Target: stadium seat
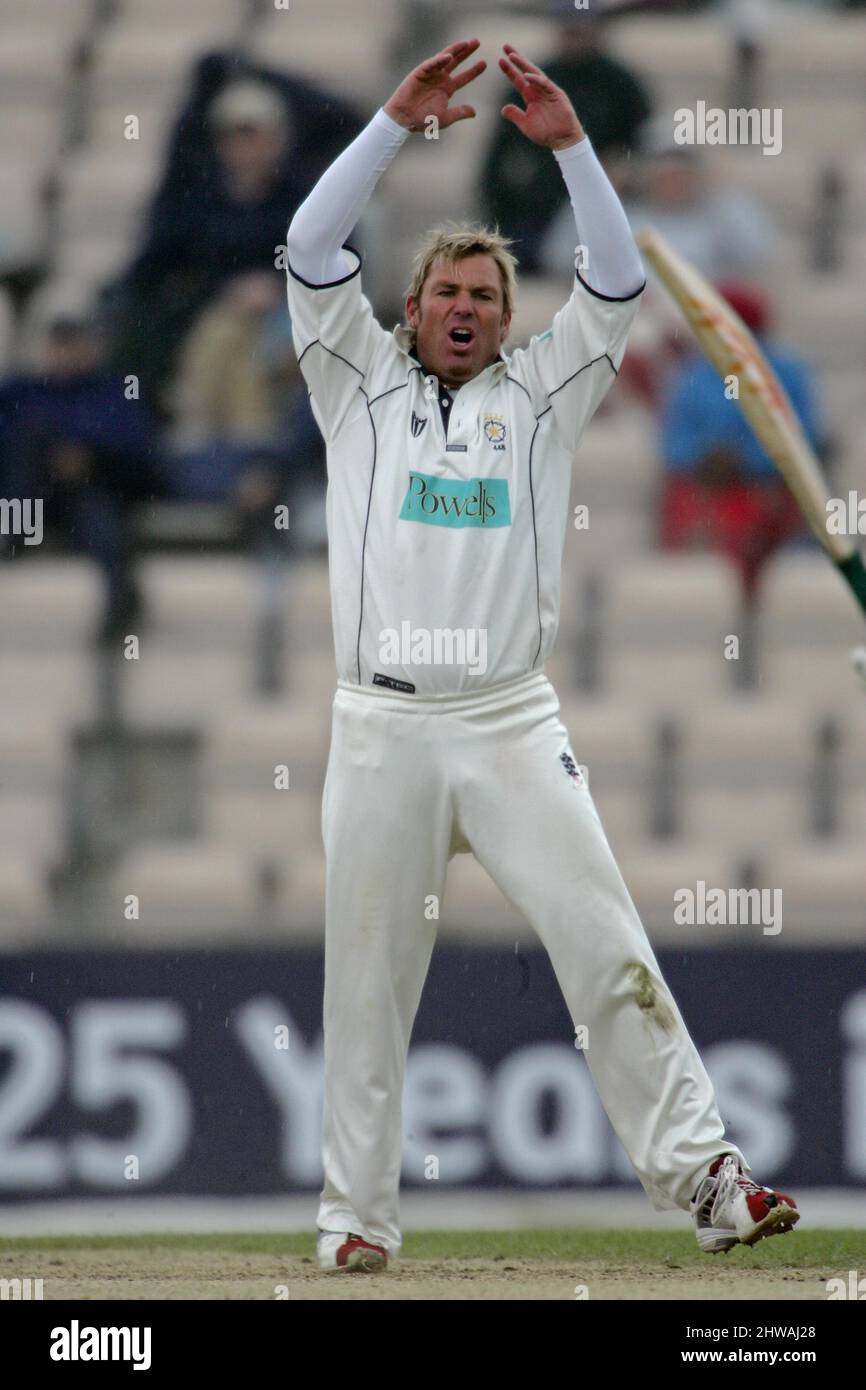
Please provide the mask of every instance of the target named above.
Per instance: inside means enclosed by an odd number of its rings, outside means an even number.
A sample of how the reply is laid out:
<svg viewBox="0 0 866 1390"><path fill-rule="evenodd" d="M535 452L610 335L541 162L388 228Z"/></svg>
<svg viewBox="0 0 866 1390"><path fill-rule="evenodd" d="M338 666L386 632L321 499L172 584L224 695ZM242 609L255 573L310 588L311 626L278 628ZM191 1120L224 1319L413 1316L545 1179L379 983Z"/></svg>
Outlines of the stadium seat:
<svg viewBox="0 0 866 1390"><path fill-rule="evenodd" d="M168 942L179 945L229 935L244 928L247 935L256 921L260 899L258 858L223 844L214 845L195 841L184 844L144 845L127 855L110 877L99 904L94 923L102 937L128 947L148 947ZM139 920L124 919L124 900L133 893L139 897Z"/></svg>
<svg viewBox="0 0 866 1390"><path fill-rule="evenodd" d="M766 45L765 59L769 75L808 85L811 79L829 78L832 85L821 89L830 92L847 76L862 84L862 55L866 46L866 16L859 14L842 14L804 8L792 14L790 7L777 0L776 13L780 16L784 13L785 22L774 26L771 42Z"/></svg>
<svg viewBox="0 0 866 1390"><path fill-rule="evenodd" d="M0 841L4 854L16 854L26 857L34 857L46 862L57 860L63 846L65 829L63 803L59 792L16 792L9 794L0 786Z"/></svg>
<svg viewBox="0 0 866 1390"><path fill-rule="evenodd" d="M3 190L4 203L0 249L0 274L7 275L22 269L41 266L47 258L49 246L44 197L44 176L46 171L37 160L34 166L30 166L28 161L1 157L0 162L0 186Z"/></svg>
<svg viewBox="0 0 866 1390"><path fill-rule="evenodd" d="M586 767L590 790L609 838L619 846L651 834L656 786L654 780L658 765L658 726L651 714L641 708L639 691L630 698L584 698L568 695L560 698L560 717L568 733L571 747L577 762Z"/></svg>
<svg viewBox="0 0 866 1390"><path fill-rule="evenodd" d="M603 508L641 509L647 519L651 517L660 481L660 465L657 442L644 414L631 410L624 410L616 414L591 421L579 445L574 465L573 503L583 502L591 509L587 533L592 530L595 505L599 502Z"/></svg>
<svg viewBox="0 0 866 1390"><path fill-rule="evenodd" d="M754 693L744 694L717 703L698 703L680 718L677 754L678 819L681 831L698 839L714 840L733 853L748 854L751 847L789 842L809 832L817 755L817 720L792 697L773 700Z"/></svg>
<svg viewBox="0 0 866 1390"><path fill-rule="evenodd" d="M134 114L138 117L138 140L131 140L127 134L130 111L128 100L95 99L88 104L87 121L87 153L92 157L100 155L124 159L128 162L133 158L149 172L161 175L169 139L185 97L185 91L174 101L157 96L145 101L137 101Z"/></svg>
<svg viewBox="0 0 866 1390"><path fill-rule="evenodd" d="M862 95L855 91L847 92L843 88L837 95L833 85L810 91L807 77L797 77L798 101L789 101L790 87L786 89L780 83L768 84L768 105L783 110L782 129L782 156L763 156L765 162L787 157L789 162L805 156L810 167L817 161L837 163L849 143L861 142L866 132L866 109Z"/></svg>
<svg viewBox="0 0 866 1390"><path fill-rule="evenodd" d="M300 860L310 853L321 852L321 791L275 790L272 768L270 777L258 791L231 791L207 781L204 788L202 831L209 842L257 853L260 858L269 858L278 862Z"/></svg>
<svg viewBox="0 0 866 1390"><path fill-rule="evenodd" d="M159 172L161 145L155 147L143 140L126 142L128 147L113 154L85 152L65 160L60 178L57 213L59 234L63 241L91 237L123 236L132 242L137 236L144 210L152 195Z"/></svg>
<svg viewBox="0 0 866 1390"><path fill-rule="evenodd" d="M249 0L184 0L182 11L182 26L198 26L206 30L216 26L230 33L232 29L239 29L248 18L250 9ZM126 23L163 28L176 24L178 19L178 7L175 0L117 0L116 17Z"/></svg>
<svg viewBox="0 0 866 1390"><path fill-rule="evenodd" d="M387 53L388 36L393 30L397 8L396 0L367 0L364 11L364 23L359 25L357 6L343 2L341 15L336 2L329 6L327 24L322 24L322 11L317 0L292 0L291 9L275 12L248 36L246 50L249 57L273 67L280 67L332 90L344 100L362 103L369 116L391 92L382 93L389 80Z"/></svg>
<svg viewBox="0 0 866 1390"><path fill-rule="evenodd" d="M502 4L497 4L485 13L482 8L472 17L469 32L481 41L480 54L488 61L488 77L499 83L500 90L487 98L497 110L508 100L508 81L498 68L498 60L504 42L512 43L536 63L542 63L551 53L555 38L555 27L542 15L521 12L522 6L514 6L509 14L504 14ZM473 95L472 104L477 104Z"/></svg>
<svg viewBox="0 0 866 1390"><path fill-rule="evenodd" d="M778 325L774 330L780 340L808 354L810 360L819 362L826 368L837 363L843 367L850 366L852 359L861 363L866 355L866 320L862 300L862 280L855 272L831 277L803 277L795 295L790 294L780 297L774 317Z"/></svg>
<svg viewBox="0 0 866 1390"><path fill-rule="evenodd" d="M527 275L519 278L516 310L506 348L509 352L527 345L532 337L543 334L549 330L557 313L566 304L571 293L571 285L566 278L553 276Z"/></svg>
<svg viewBox="0 0 866 1390"><path fill-rule="evenodd" d="M329 711L336 691L338 677L333 649L327 648L320 650L304 648L293 644L290 636L290 644L287 648L282 668L287 695L297 707L308 709L318 704Z"/></svg>
<svg viewBox="0 0 866 1390"><path fill-rule="evenodd" d="M155 557L142 559L138 572L148 612L152 636L166 642L183 640L197 645L233 646L246 641L257 616L262 595L262 574L253 562L243 557ZM284 590L289 589L287 571L283 581Z"/></svg>
<svg viewBox="0 0 866 1390"><path fill-rule="evenodd" d="M866 916L866 859L863 852L862 827L858 827L854 837L782 847L773 855L767 855L762 866L761 882L764 886L781 889L784 921L778 939L782 944L818 944L826 946L862 943Z"/></svg>
<svg viewBox="0 0 866 1390"><path fill-rule="evenodd" d="M847 420L840 420L842 427L839 438L839 452L834 462L833 479L833 490L835 495L845 497L851 489L859 491L863 474L863 461L866 456L866 415L859 417L854 416L852 411ZM863 544L859 537L858 543Z"/></svg>
<svg viewBox="0 0 866 1390"><path fill-rule="evenodd" d="M61 241L54 263L56 282L71 285L85 306L96 302L100 290L109 282L120 277L130 263L136 249L137 229L131 223L127 231L120 230L109 236L87 236Z"/></svg>
<svg viewBox="0 0 866 1390"><path fill-rule="evenodd" d="M204 776L208 787L260 792L269 798L274 795L274 768L283 764L289 768L290 788L320 787L330 743L330 709L328 705L302 705L298 700L281 699L250 701L233 708L222 709L216 717L205 718Z"/></svg>
<svg viewBox="0 0 866 1390"><path fill-rule="evenodd" d="M0 173L5 183L25 191L29 188L41 189L47 175L55 170L65 135L63 110L59 104L48 104L34 110L4 102L0 92Z"/></svg>
<svg viewBox="0 0 866 1390"><path fill-rule="evenodd" d="M252 642L246 647L211 649L207 647L168 649L142 633L140 659L123 661L123 702L127 716L135 722L152 723L198 727L203 719L223 707L232 706L251 697L254 691Z"/></svg>
<svg viewBox="0 0 866 1390"><path fill-rule="evenodd" d="M15 316L11 298L5 288L0 287L0 375L5 376L11 368L13 351L15 340Z"/></svg>
<svg viewBox="0 0 866 1390"><path fill-rule="evenodd" d="M66 762L68 724L49 711L22 704L13 720L0 718L0 789L8 795L20 790L47 792L59 791Z"/></svg>
<svg viewBox="0 0 866 1390"><path fill-rule="evenodd" d="M45 0L38 11L34 11L33 0L0 0L0 24L15 32L21 29L43 30L48 29L57 34L75 34L86 30L93 16L94 6L93 0Z"/></svg>
<svg viewBox="0 0 866 1390"><path fill-rule="evenodd" d="M847 664L850 648L863 644L863 616L844 582L821 552L812 550L783 550L767 564L759 587L758 676L763 693L805 700L829 712L863 700L863 691Z"/></svg>
<svg viewBox="0 0 866 1390"><path fill-rule="evenodd" d="M611 26L610 52L649 80L688 76L706 80L714 78L727 69L730 50L730 38L725 26L719 22L718 14L690 15L686 24L680 16L632 16L626 24Z"/></svg>
<svg viewBox="0 0 866 1390"><path fill-rule="evenodd" d="M21 950L31 951L35 945L50 945L54 927L52 920L50 896L47 891L44 865L25 851L11 854L4 850L0 863L0 953Z"/></svg>
<svg viewBox="0 0 866 1390"><path fill-rule="evenodd" d="M97 568L91 561L73 557L33 559L29 557L3 569L4 602L0 607L0 640L4 648L4 662L13 660L16 655L36 649L50 657L51 650L75 648L87 638L98 615L102 598L102 580Z"/></svg>
<svg viewBox="0 0 866 1390"><path fill-rule="evenodd" d="M803 235L811 225L818 188L818 164L799 154L796 166L797 177L792 177L790 151L786 160L784 143L782 153L775 156L764 155L758 146L728 146L710 147L711 170L721 187L732 187L752 196L770 215L776 226ZM766 260L766 269L771 268L772 252ZM765 268L762 264L759 272L762 276Z"/></svg>
<svg viewBox="0 0 866 1390"><path fill-rule="evenodd" d="M841 432L857 427L866 430L866 402L864 398L862 369L854 366L849 360L846 368L838 364L832 370L821 374L819 384L821 401L827 428L831 433ZM857 486L862 478L862 453L857 462Z"/></svg>
<svg viewBox="0 0 866 1390"><path fill-rule="evenodd" d="M92 717L96 704L96 675L89 652L81 646L71 650L46 646L45 650L23 651L7 648L0 664L0 718L14 722L23 708L48 714L66 726Z"/></svg>
<svg viewBox="0 0 866 1390"><path fill-rule="evenodd" d="M853 841L862 835L866 819L866 691L861 686L857 692L859 699L853 699L847 708L837 714L834 722L839 741L835 751L838 780L836 784L838 799L836 806L836 829L841 837Z"/></svg>
<svg viewBox="0 0 866 1390"><path fill-rule="evenodd" d="M605 576L604 631L602 662L607 691L613 694L637 692L652 705L673 709L686 707L709 695L722 695L732 683L731 662L724 657L725 638L740 631L740 589L738 576L732 565L721 555L684 553L652 556L623 563Z"/></svg>
<svg viewBox="0 0 866 1390"><path fill-rule="evenodd" d="M594 504L589 504L589 524L586 529L576 529L573 524L575 517L574 507L585 501L580 474L580 453L575 463L572 501L570 505L572 525L566 533L563 562L565 575L577 575L592 572L604 576L610 573L614 566L614 557L627 556L636 560L653 549L654 535L652 519L647 509L610 507Z"/></svg>
<svg viewBox="0 0 866 1390"><path fill-rule="evenodd" d="M305 940L320 945L323 938L325 903L325 864L323 850L321 845L304 854L287 856L281 866L275 910L278 938L283 942Z"/></svg>
<svg viewBox="0 0 866 1390"><path fill-rule="evenodd" d="M43 11L38 16L40 22L33 23L35 18L24 24L3 24L3 42L0 46L0 87L3 91L4 101L26 107L52 103L60 97L68 83L77 34L61 22L56 30L51 29L51 22Z"/></svg>
<svg viewBox="0 0 866 1390"><path fill-rule="evenodd" d="M217 47L234 37L234 22L219 18L214 22L176 22L179 11L175 11L175 20L170 26L158 27L148 20L120 21L104 27L94 45L91 99L97 103L120 103L125 96L131 112L135 112L137 102L160 99L168 103L176 101L187 80L191 66L207 51Z"/></svg>
<svg viewBox="0 0 866 1390"><path fill-rule="evenodd" d="M286 596L287 621L294 641L304 650L333 651L331 603L327 561L317 558L308 558L292 565L288 576Z"/></svg>
<svg viewBox="0 0 866 1390"><path fill-rule="evenodd" d="M706 946L730 944L738 928L697 922L689 924L675 921L674 914L680 899L674 898L678 890L688 889L697 894L697 885L700 880L709 888L727 889L739 886L739 867L735 859L713 839L694 838L669 842L646 841L636 842L616 851L619 866L630 895L654 946L676 947L685 951L698 951Z"/></svg>
<svg viewBox="0 0 866 1390"><path fill-rule="evenodd" d="M439 225L448 219L479 219L481 215L477 168L467 160L454 161L452 148L447 144L450 131L446 131L438 142L419 137L416 142L405 146L380 185L382 198L387 197L391 224L399 227L401 236L412 241L430 228Z"/></svg>

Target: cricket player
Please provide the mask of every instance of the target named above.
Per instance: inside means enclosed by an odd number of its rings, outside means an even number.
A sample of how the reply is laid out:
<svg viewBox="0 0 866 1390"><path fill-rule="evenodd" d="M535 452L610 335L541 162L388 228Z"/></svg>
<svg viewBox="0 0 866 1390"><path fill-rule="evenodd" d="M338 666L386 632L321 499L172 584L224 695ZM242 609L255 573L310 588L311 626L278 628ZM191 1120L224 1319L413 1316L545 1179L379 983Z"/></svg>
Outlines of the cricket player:
<svg viewBox="0 0 866 1390"><path fill-rule="evenodd" d="M450 100L486 69L473 40L453 43L415 69L322 178L292 220L288 234L288 297L296 351L327 448L329 565L338 678L322 820L326 857L324 1180L318 1215L320 1267L376 1271L398 1255L403 1081L408 1045L436 934L430 901L442 901L449 857L471 851L534 929L548 951L574 1023L589 1028L588 1064L608 1115L654 1207L691 1209L700 1248L715 1252L788 1229L800 1216L792 1199L750 1181L745 1157L726 1137L711 1083L669 991L609 847L544 667L556 637L572 461L585 427L617 375L646 277L624 213L566 94L510 44L499 63L524 102L501 109L527 139L551 150L550 177L565 179L584 265L551 328L518 352L504 352L514 307L516 262L497 232L461 224L429 232L418 249L403 324L389 333L377 322L360 286L361 257L344 243L380 178L413 132L448 129L476 112Z"/></svg>

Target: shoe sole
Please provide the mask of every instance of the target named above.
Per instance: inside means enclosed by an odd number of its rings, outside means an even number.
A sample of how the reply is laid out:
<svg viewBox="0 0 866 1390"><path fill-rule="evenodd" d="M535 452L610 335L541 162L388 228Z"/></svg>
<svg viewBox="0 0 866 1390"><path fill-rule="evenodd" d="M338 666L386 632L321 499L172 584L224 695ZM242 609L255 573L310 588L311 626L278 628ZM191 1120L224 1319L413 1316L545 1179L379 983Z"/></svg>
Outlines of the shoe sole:
<svg viewBox="0 0 866 1390"><path fill-rule="evenodd" d="M789 1232L800 1218L800 1212L784 1202L769 1211L767 1215L749 1236L740 1240L743 1245L751 1246L766 1237Z"/></svg>
<svg viewBox="0 0 866 1390"><path fill-rule="evenodd" d="M802 1214L797 1209L782 1203L769 1212L748 1237L742 1238L732 1235L729 1231L715 1228L704 1229L698 1236L698 1244L703 1253L717 1254L726 1253L735 1246L740 1244L752 1246L762 1239L777 1234L784 1234L791 1230Z"/></svg>
<svg viewBox="0 0 866 1390"><path fill-rule="evenodd" d="M734 1246L740 1243L739 1238L731 1235L730 1231L711 1228L702 1230L697 1238L697 1242L702 1252L712 1254L725 1253Z"/></svg>
<svg viewBox="0 0 866 1390"><path fill-rule="evenodd" d="M376 1273L383 1272L387 1265L387 1256L374 1250L358 1249L350 1253L344 1266L338 1267L345 1271L356 1273Z"/></svg>

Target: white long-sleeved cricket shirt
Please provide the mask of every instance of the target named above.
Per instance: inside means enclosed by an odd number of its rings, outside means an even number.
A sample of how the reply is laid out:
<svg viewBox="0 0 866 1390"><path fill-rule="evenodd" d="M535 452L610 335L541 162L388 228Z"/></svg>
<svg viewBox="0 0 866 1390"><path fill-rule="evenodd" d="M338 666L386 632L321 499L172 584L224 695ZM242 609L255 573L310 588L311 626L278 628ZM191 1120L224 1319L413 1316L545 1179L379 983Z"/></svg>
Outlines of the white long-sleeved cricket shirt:
<svg viewBox="0 0 866 1390"><path fill-rule="evenodd" d="M413 335L403 326L387 332L376 320L361 287L359 254L347 246L344 259L354 267L332 284L311 286L289 267L288 294L294 342L315 415L327 445L329 565L338 679L359 686L380 685L425 696L461 693L496 685L542 668L553 647L559 620L561 562L569 514L570 477L574 454L587 423L616 377L642 290L621 301L592 291L577 275L572 294L547 331L521 349L506 353L454 393L447 425L438 404L440 385L412 355Z"/></svg>

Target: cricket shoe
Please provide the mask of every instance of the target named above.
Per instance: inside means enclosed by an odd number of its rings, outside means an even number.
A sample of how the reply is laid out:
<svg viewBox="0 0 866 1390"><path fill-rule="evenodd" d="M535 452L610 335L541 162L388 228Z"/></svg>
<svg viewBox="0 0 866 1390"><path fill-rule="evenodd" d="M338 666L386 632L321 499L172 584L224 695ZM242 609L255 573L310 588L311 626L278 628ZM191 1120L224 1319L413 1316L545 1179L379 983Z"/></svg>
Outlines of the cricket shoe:
<svg viewBox="0 0 866 1390"><path fill-rule="evenodd" d="M697 1243L705 1253L725 1252L736 1244L753 1245L764 1237L789 1231L800 1218L800 1213L790 1196L755 1183L743 1173L736 1158L729 1154L717 1158L700 1184L689 1208L694 1218Z"/></svg>
<svg viewBox="0 0 866 1390"><path fill-rule="evenodd" d="M336 1233L320 1231L318 1236L317 1247L319 1265L322 1270L344 1270L352 1272L375 1273L384 1271L387 1266L387 1250L382 1246L370 1243L360 1236L352 1233Z"/></svg>

